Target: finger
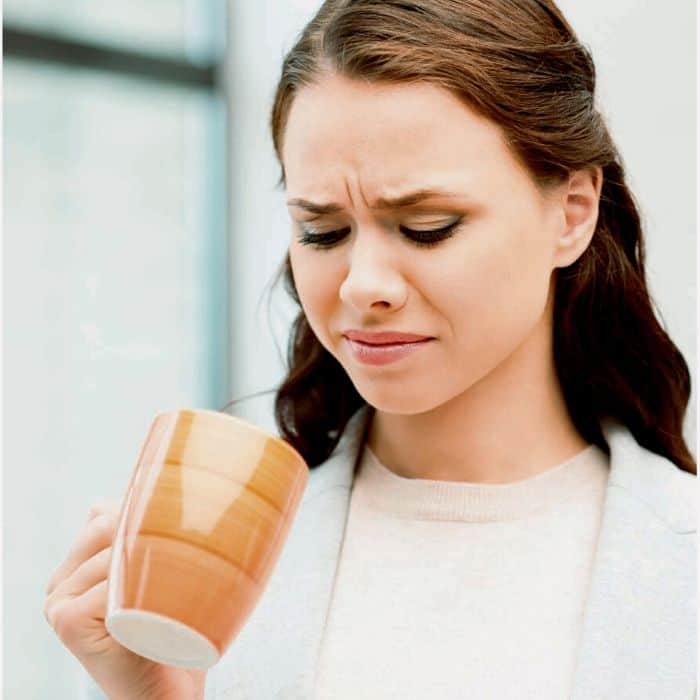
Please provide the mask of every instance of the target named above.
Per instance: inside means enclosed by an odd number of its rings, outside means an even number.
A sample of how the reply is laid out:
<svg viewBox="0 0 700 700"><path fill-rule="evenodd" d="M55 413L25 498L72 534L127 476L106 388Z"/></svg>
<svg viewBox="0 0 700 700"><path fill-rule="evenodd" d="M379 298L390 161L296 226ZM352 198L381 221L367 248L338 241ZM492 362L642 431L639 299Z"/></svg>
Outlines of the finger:
<svg viewBox="0 0 700 700"><path fill-rule="evenodd" d="M86 639L95 640L95 634L101 639L107 635L104 623L107 607L108 582L104 579L79 596L63 598L54 605L48 607L45 611L45 615L50 625L61 641L70 648L80 648Z"/></svg>
<svg viewBox="0 0 700 700"><path fill-rule="evenodd" d="M112 500L106 500L93 504L91 507L88 514L87 522L102 514L108 514L117 517L119 514L121 509L121 505L118 501Z"/></svg>
<svg viewBox="0 0 700 700"><path fill-rule="evenodd" d="M108 578L113 546L108 546L81 563L73 572L54 587L49 597L57 600L63 597L76 597L83 594L99 582Z"/></svg>
<svg viewBox="0 0 700 700"><path fill-rule="evenodd" d="M103 514L92 519L83 530L64 561L56 568L47 585L46 594L50 595L56 586L75 571L80 564L112 543L116 529L116 519L112 516Z"/></svg>

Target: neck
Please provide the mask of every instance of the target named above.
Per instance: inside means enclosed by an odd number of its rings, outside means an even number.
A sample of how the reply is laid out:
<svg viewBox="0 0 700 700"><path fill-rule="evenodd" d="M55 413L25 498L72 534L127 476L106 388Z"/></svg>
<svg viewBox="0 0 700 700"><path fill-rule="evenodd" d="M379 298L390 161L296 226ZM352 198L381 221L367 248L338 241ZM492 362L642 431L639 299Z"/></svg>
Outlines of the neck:
<svg viewBox="0 0 700 700"><path fill-rule="evenodd" d="M506 483L527 478L547 470L574 456L589 444L578 432L570 418L556 373L553 358L549 323L539 325L522 345L503 362L465 391L431 410L417 414L396 414L376 410L367 437L367 443L381 463L396 474L408 478L485 483Z"/></svg>

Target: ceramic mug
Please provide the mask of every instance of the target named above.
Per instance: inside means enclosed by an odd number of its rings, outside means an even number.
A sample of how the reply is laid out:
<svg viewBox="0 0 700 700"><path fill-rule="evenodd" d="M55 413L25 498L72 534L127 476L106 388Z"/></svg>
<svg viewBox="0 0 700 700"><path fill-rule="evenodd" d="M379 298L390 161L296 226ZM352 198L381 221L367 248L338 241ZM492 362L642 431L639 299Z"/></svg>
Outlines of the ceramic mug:
<svg viewBox="0 0 700 700"><path fill-rule="evenodd" d="M191 668L209 668L218 661L244 625L261 596L282 549L308 481L308 465L290 444L239 418L203 409L185 409L156 414L135 467L122 505L111 556L105 626L114 639L137 654L161 663Z"/></svg>

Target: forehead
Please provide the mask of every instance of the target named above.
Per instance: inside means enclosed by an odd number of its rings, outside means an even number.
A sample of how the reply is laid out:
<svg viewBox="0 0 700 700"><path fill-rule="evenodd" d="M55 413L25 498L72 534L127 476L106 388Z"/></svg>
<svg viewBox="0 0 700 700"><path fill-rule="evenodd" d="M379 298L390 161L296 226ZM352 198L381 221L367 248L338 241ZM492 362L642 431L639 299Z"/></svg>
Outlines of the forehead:
<svg viewBox="0 0 700 700"><path fill-rule="evenodd" d="M369 83L329 74L317 84L300 89L291 106L284 135L282 154L288 188L307 190L330 186L329 178L354 175L368 185L374 182L398 188L419 178L422 172L478 180L518 166L507 149L501 131L496 124L482 117L450 91L428 83Z"/></svg>

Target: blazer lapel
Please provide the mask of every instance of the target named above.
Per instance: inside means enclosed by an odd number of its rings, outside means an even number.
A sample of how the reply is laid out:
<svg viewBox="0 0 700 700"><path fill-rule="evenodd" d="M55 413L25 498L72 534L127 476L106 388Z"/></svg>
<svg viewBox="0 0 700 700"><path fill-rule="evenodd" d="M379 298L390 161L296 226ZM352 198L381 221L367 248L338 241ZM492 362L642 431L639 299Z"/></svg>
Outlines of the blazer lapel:
<svg viewBox="0 0 700 700"><path fill-rule="evenodd" d="M640 446L626 427L616 422L603 423L603 431L611 451L611 467L589 593L584 613L577 668L574 675L571 700L624 700L691 699L695 688L696 625L695 620L695 523L691 501L696 479L667 460Z"/></svg>

